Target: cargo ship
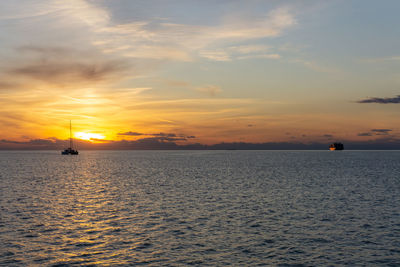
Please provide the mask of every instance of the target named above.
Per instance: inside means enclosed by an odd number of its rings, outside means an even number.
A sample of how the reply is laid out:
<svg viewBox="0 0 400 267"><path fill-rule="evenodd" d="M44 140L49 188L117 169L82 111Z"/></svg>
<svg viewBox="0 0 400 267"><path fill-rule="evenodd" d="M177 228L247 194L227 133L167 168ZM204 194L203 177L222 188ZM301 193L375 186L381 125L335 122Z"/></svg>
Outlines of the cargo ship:
<svg viewBox="0 0 400 267"><path fill-rule="evenodd" d="M343 150L344 148L343 144L341 143L337 143L339 142L335 143L334 143L329 146L329 148L331 151L336 150Z"/></svg>

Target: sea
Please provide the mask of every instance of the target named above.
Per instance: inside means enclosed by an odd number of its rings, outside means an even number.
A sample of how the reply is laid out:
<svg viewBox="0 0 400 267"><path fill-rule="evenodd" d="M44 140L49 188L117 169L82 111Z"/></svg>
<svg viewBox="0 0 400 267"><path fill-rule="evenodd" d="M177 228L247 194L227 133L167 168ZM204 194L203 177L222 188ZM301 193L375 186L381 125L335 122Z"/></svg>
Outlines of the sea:
<svg viewBox="0 0 400 267"><path fill-rule="evenodd" d="M0 151L0 266L245 266L400 266L400 151L235 151L81 151L79 156L62 156L59 151Z"/></svg>

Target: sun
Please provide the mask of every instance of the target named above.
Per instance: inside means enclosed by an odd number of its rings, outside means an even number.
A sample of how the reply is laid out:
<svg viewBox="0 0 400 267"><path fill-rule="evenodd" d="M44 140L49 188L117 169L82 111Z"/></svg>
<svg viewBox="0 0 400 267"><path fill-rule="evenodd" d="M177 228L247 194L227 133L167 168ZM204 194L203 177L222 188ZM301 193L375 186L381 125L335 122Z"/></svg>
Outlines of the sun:
<svg viewBox="0 0 400 267"><path fill-rule="evenodd" d="M73 134L75 135L74 136L79 139L91 141L101 140L105 138L105 136L101 134L95 133L77 132Z"/></svg>

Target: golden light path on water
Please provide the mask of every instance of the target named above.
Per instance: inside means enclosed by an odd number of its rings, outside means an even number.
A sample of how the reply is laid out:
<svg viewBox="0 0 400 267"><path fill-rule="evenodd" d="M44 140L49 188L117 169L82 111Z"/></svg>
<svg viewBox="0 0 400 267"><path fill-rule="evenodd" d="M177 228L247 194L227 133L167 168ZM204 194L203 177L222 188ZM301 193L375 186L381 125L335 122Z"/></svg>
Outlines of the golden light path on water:
<svg viewBox="0 0 400 267"><path fill-rule="evenodd" d="M99 168L95 162L85 162L84 166L73 166L72 171L66 173L66 177L62 180L60 184L56 185L49 197L52 204L48 212L48 222L60 222L55 225L44 225L52 229L57 229L55 235L50 234L41 236L44 242L59 242L60 250L54 260L58 263L76 261L81 263L87 261L93 264L114 264L121 263L121 257L128 252L124 250L120 243L124 242L123 236L114 234L122 230L119 225L121 218L120 205L116 205L116 201L117 194L115 186L112 185L107 177L95 172L93 168ZM70 164L74 159L68 158L66 164ZM112 246L118 247L118 249L112 249ZM42 254L43 258L46 258L46 254Z"/></svg>

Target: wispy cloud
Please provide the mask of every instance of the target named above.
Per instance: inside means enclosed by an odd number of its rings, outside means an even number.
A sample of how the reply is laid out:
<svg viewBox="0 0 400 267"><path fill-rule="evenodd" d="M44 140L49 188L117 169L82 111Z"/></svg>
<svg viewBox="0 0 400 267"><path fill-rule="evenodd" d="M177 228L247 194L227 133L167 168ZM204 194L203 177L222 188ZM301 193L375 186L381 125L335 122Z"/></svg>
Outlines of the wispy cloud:
<svg viewBox="0 0 400 267"><path fill-rule="evenodd" d="M358 133L357 136L364 137L375 136L382 135L386 135L384 136L390 135L390 132L394 131L391 129L372 129L368 132Z"/></svg>
<svg viewBox="0 0 400 267"><path fill-rule="evenodd" d="M216 50L203 50L199 52L199 56L215 61L230 61L238 59L252 59L256 58L261 59L278 59L282 57L280 55L271 51L271 47L263 45L242 45L240 46L233 46L222 49Z"/></svg>
<svg viewBox="0 0 400 267"><path fill-rule="evenodd" d="M209 85L205 86L196 88L197 91L204 93L210 96L214 96L223 91L221 89L219 86L213 85Z"/></svg>
<svg viewBox="0 0 400 267"><path fill-rule="evenodd" d="M219 22L213 25L207 24L188 24L172 21L173 18L165 20L155 19L132 19L120 24L114 20L112 11L104 6L83 0L72 0L68 2L44 0L40 1L26 0L22 6L3 1L0 5L0 23L12 19L14 20L12 26L7 26L1 35L7 36L2 46L14 48L18 47L16 53L11 54L5 62L14 62L10 65L2 64L6 74L23 78L65 85L70 83L99 82L109 79L126 77L128 68L132 78L132 65L140 65L135 71L153 70L155 65L154 60L165 61L172 60L188 62L203 58L215 61L228 61L236 59L256 58L277 59L281 57L268 46L251 44L252 40L277 37L298 23L290 7L278 7L265 11L264 15L256 17L246 16L240 18L225 13ZM3 83L0 87L11 88L12 77L1 77ZM23 30L27 32L13 39L15 33ZM19 79L20 84L26 82Z"/></svg>
<svg viewBox="0 0 400 267"><path fill-rule="evenodd" d="M96 52L82 51L71 48L60 46L23 46L14 48L18 52L13 61L0 65L2 82L0 84L0 89L24 89L25 91L34 89L43 88L43 86L52 86L54 90L62 88L74 88L85 86L101 86L102 84L119 81L128 77L128 71L131 76L133 71L129 63L125 60L104 57Z"/></svg>
<svg viewBox="0 0 400 267"><path fill-rule="evenodd" d="M389 62L391 61L393 62L400 61L400 56L390 56L386 57L382 57L372 58L363 59L362 62L373 63L385 62Z"/></svg>
<svg viewBox="0 0 400 267"><path fill-rule="evenodd" d="M142 133L129 131L128 132L124 132L118 133L118 135L123 136L141 136L146 134Z"/></svg>
<svg viewBox="0 0 400 267"><path fill-rule="evenodd" d="M395 96L397 97L390 97L384 98L376 97L368 98L357 101L357 103L370 103L387 104L396 104L400 103L400 95Z"/></svg>
<svg viewBox="0 0 400 267"><path fill-rule="evenodd" d="M372 136L372 133L368 132L363 132L365 133L358 133L357 136L365 137L368 136Z"/></svg>
<svg viewBox="0 0 400 267"><path fill-rule="evenodd" d="M296 58L298 59L289 60L290 62L300 64L313 71L323 73L328 73L332 74L336 73L336 74L341 72L342 71L338 69L333 67L327 66L324 65L312 60L308 60L300 58Z"/></svg>
<svg viewBox="0 0 400 267"><path fill-rule="evenodd" d="M20 85L14 82L5 82L1 81L0 84L0 90L5 89L15 89L20 87Z"/></svg>
<svg viewBox="0 0 400 267"><path fill-rule="evenodd" d="M184 60L185 61L192 60L195 55L218 61L225 61L230 60L229 53L225 53L217 48L220 47L225 47L227 43L233 43L247 41L264 38L271 38L279 36L287 29L297 24L296 21L289 8L276 8L265 15L265 17L260 19L251 18L239 19L228 19L214 26L180 24L178 23L169 23L153 21L138 21L130 23L114 25L110 20L107 27L99 27L95 32L96 39L93 43L106 52L112 53L115 52L128 56L141 58L145 57L152 58ZM254 46L248 48L237 46L235 52L242 53L249 53L260 52L265 48Z"/></svg>
<svg viewBox="0 0 400 267"><path fill-rule="evenodd" d="M205 51L200 51L199 54L200 56L210 60L217 61L231 61L231 56L228 52L224 51L220 51L204 50Z"/></svg>
<svg viewBox="0 0 400 267"><path fill-rule="evenodd" d="M45 63L28 64L25 66L19 66L8 71L10 72L8 73L44 81L59 81L66 82L67 78L72 80L69 82L76 82L76 80L88 81L93 82L106 79L116 73L119 73L124 69L120 63L116 62L88 63L65 63L47 62Z"/></svg>
<svg viewBox="0 0 400 267"><path fill-rule="evenodd" d="M371 129L371 132L373 132L377 135L388 135L390 131L391 133L392 129Z"/></svg>
<svg viewBox="0 0 400 267"><path fill-rule="evenodd" d="M239 59L252 59L256 58L261 59L279 59L282 57L278 54L252 54L254 55L250 55L240 56L236 58Z"/></svg>
<svg viewBox="0 0 400 267"><path fill-rule="evenodd" d="M242 54L264 53L271 51L271 47L266 45L241 45L239 46L232 46L227 49L231 51L232 52L234 52Z"/></svg>
<svg viewBox="0 0 400 267"><path fill-rule="evenodd" d="M256 58L268 60L286 59L288 52L279 49L280 36L287 34L297 23L296 15L297 10L279 6L279 2L256 5L263 7L250 14L238 9L235 5L221 12L212 12L212 18L193 20L175 13L162 19L138 15L116 7L120 1L98 1L72 0L67 2L56 0L22 0L21 5L10 1L0 1L0 19L2 47L0 66L0 103L1 125L10 124L6 133L14 136L28 135L38 137L34 132L46 133L51 131L51 136L59 136L65 129L60 120L74 118L77 130L107 130L107 140L111 137L133 139L144 137L149 139L182 138L189 139L189 135L179 135L180 132L194 133L194 129L205 129L199 136L209 136L208 142L214 142L215 138L232 140L236 136L247 136L249 130L259 133L259 141L263 138L280 139L279 125L294 125L280 116L294 111L288 106L277 108L276 100L287 101L271 91L281 88L276 79L262 77L249 81L249 90L239 91L231 81L209 79L211 75L200 72L208 66L219 66L205 60L243 64L248 62L232 62ZM247 74L253 70L241 69L244 79L252 79L255 73ZM254 117L258 119L243 120L239 126L235 119ZM302 62L309 67L321 70L316 64ZM219 128L226 128L226 135L218 135ZM161 82L158 76L168 77L171 81ZM239 68L232 68L232 76L239 74ZM271 124L275 127L275 136L271 135ZM187 82L172 81L183 77ZM126 1L126 5L135 5L134 1ZM251 95L257 91L258 100ZM316 133L320 139L324 131ZM43 123L43 127L36 127L38 123ZM231 129L239 131L232 135ZM266 128L269 136L265 136ZM113 129L119 129L119 134Z"/></svg>
<svg viewBox="0 0 400 267"><path fill-rule="evenodd" d="M165 141L169 142L176 141L186 141L189 139L197 138L196 137L192 135L188 136L183 134L169 133L159 132L161 133L143 133L137 132L130 131L126 132L122 132L117 134L117 135L122 136L135 136L133 137L142 136L151 136L139 139L140 140L150 140Z"/></svg>

